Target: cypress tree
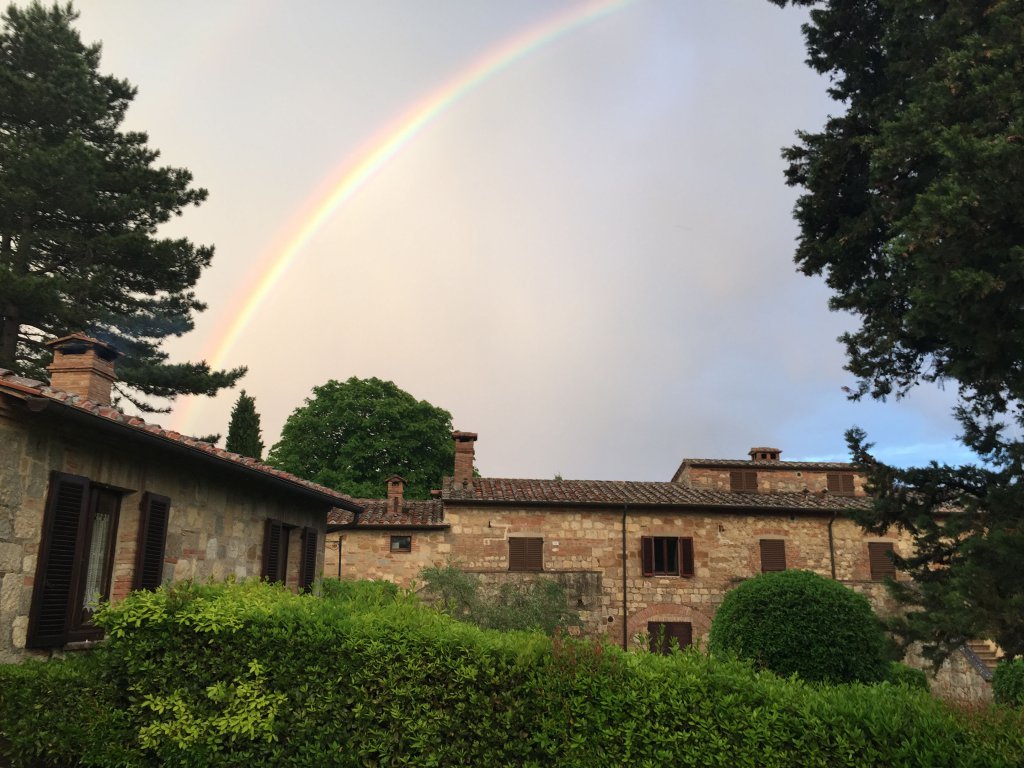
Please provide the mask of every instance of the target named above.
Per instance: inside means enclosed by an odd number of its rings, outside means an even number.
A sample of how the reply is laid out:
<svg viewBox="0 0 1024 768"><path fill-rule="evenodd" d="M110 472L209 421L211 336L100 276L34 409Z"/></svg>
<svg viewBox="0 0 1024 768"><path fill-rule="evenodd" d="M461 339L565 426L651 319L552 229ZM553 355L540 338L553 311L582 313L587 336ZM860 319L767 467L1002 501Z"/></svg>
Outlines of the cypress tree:
<svg viewBox="0 0 1024 768"><path fill-rule="evenodd" d="M260 417L255 408L255 399L242 390L239 395L231 414L226 443L226 449L241 455L261 460L264 446L261 439Z"/></svg>

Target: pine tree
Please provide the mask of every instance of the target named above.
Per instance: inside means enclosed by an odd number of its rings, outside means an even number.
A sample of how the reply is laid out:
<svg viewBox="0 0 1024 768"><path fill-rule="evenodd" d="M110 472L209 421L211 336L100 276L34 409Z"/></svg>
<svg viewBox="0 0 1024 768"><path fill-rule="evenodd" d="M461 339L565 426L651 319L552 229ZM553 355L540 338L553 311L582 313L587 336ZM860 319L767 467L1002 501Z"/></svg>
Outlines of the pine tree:
<svg viewBox="0 0 1024 768"><path fill-rule="evenodd" d="M81 330L114 345L124 356L118 365L118 393L146 411L159 410L138 396L173 398L180 393L212 394L240 379L245 368L215 372L205 362L170 364L160 346L164 339L193 330L193 313L206 309L193 290L202 270L210 264L214 249L156 235L160 225L206 198L206 190L191 187L192 177L186 169L154 166L159 153L147 146L147 135L118 129L136 92L129 82L99 73L100 45L84 45L72 24L78 15L70 5L45 7L36 2L23 9L11 5L3 15L0 31L0 366L44 380L49 356L44 341Z"/></svg>
<svg viewBox="0 0 1024 768"><path fill-rule="evenodd" d="M810 21L804 28L810 66L831 78L830 93L843 108L817 133L799 132L800 143L784 151L789 183L804 188L794 211L801 230L795 262L806 275L822 275L833 292L831 308L852 313L861 326L842 337L848 356L847 369L859 379L853 397L902 397L921 381L953 383L961 397L955 412L962 428L961 441L985 461L979 466L894 469L872 459L864 432L853 428L847 435L854 457L867 470L876 502L860 521L869 531L906 530L914 538L915 554L895 561L915 579L896 592L909 608L899 629L907 640L923 641L936 662L971 637L995 639L1010 656L1024 653L1024 440L1024 215L1024 3L1019 0L770 0L778 5L811 6Z"/></svg>
<svg viewBox="0 0 1024 768"><path fill-rule="evenodd" d="M246 391L242 389L231 413L226 443L226 450L261 461L264 445L261 439L260 417L256 410L254 398L247 395Z"/></svg>

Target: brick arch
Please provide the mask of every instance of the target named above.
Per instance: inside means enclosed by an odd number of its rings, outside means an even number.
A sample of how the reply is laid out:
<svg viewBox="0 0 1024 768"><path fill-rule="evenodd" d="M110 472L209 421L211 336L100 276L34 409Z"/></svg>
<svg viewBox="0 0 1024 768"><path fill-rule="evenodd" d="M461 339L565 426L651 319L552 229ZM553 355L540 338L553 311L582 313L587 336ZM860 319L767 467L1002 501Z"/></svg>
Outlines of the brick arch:
<svg viewBox="0 0 1024 768"><path fill-rule="evenodd" d="M700 638L705 638L709 630L713 611L703 607L689 604L684 605L672 603L656 603L633 614L629 617L627 624L627 635L632 646L634 635L647 632L647 625L649 621L682 621L691 622L695 644Z"/></svg>

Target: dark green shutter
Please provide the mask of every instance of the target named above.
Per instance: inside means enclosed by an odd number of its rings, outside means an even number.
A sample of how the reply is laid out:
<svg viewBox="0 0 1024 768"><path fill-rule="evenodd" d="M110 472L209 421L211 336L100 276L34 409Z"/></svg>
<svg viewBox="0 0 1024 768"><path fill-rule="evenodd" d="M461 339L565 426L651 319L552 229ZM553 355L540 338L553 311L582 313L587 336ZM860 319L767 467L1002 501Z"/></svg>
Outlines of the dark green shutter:
<svg viewBox="0 0 1024 768"><path fill-rule="evenodd" d="M165 550L170 508L170 499L164 496L147 492L143 496L140 508L139 530L135 571L133 581L133 589L154 590L162 584Z"/></svg>

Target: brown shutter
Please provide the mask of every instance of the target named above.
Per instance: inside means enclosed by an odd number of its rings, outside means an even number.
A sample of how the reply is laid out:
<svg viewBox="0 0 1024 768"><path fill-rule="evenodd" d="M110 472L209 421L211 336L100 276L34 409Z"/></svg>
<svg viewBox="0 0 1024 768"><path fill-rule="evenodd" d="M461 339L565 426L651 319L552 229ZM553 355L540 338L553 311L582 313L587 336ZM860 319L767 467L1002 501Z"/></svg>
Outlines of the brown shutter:
<svg viewBox="0 0 1024 768"><path fill-rule="evenodd" d="M868 543L871 578L877 580L881 580L888 576L895 577L896 573L895 565L892 558L893 552L893 544L888 542L870 542Z"/></svg>
<svg viewBox="0 0 1024 768"><path fill-rule="evenodd" d="M854 495L854 479L852 474L847 474L831 473L826 476L828 490L830 494L841 495Z"/></svg>
<svg viewBox="0 0 1024 768"><path fill-rule="evenodd" d="M736 492L755 492L758 490L757 477L757 472L748 470L732 470L730 473L730 490Z"/></svg>
<svg viewBox="0 0 1024 768"><path fill-rule="evenodd" d="M316 565L318 550L318 533L316 529L305 527L302 534L302 552L299 577L299 590L309 592L316 578Z"/></svg>
<svg viewBox="0 0 1024 768"><path fill-rule="evenodd" d="M641 553L642 567L642 574L645 576L652 576L654 568L654 542L653 537L643 536L641 539L642 549Z"/></svg>
<svg viewBox="0 0 1024 768"><path fill-rule="evenodd" d="M133 589L154 590L162 584L165 549L170 507L170 499L164 496L147 492L143 496L140 508L139 530Z"/></svg>
<svg viewBox="0 0 1024 768"><path fill-rule="evenodd" d="M762 572L767 572L782 571L786 570L785 544L784 540L762 539L760 542L761 566Z"/></svg>
<svg viewBox="0 0 1024 768"><path fill-rule="evenodd" d="M265 532L263 550L262 577L272 582L283 580L280 571L283 525L280 521L267 518L265 526Z"/></svg>
<svg viewBox="0 0 1024 768"><path fill-rule="evenodd" d="M86 520L85 510L89 495L89 483L87 478L59 473L52 474L37 564L26 646L30 648L41 648L61 646L66 642L69 617L73 610L79 553L79 543L84 537L81 532Z"/></svg>
<svg viewBox="0 0 1024 768"><path fill-rule="evenodd" d="M667 654L674 648L684 649L692 645L692 624L688 622L648 622L649 646L652 653Z"/></svg>
<svg viewBox="0 0 1024 768"><path fill-rule="evenodd" d="M679 557L680 575L685 576L694 576L694 552L693 539L689 537L681 537L679 540Z"/></svg>
<svg viewBox="0 0 1024 768"><path fill-rule="evenodd" d="M526 555L526 570L533 571L543 571L543 538L530 538L526 540L527 544Z"/></svg>

